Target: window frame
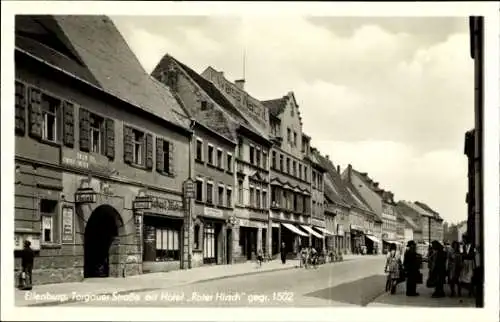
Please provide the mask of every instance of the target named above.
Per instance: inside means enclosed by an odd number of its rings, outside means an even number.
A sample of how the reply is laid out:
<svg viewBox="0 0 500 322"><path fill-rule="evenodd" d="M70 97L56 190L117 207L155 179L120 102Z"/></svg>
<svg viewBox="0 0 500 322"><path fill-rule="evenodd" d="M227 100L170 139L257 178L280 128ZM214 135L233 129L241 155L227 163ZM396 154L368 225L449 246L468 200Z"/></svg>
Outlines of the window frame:
<svg viewBox="0 0 500 322"><path fill-rule="evenodd" d="M214 182L212 181L207 181L205 186L206 196L206 203L210 205L214 205ZM209 187L211 187L211 194L209 194ZM209 195L211 195L210 197L209 199Z"/></svg>
<svg viewBox="0 0 500 322"><path fill-rule="evenodd" d="M146 165L146 133L145 131L138 129L134 127L130 127L132 131L132 135L133 134L131 139L133 147L133 157L132 164L141 167L145 167ZM136 146L139 145L141 149L140 148L141 156L141 162L143 163L138 163L136 159ZM138 141L140 140L136 140L136 134L141 134L142 136L141 142Z"/></svg>
<svg viewBox="0 0 500 322"><path fill-rule="evenodd" d="M42 126L41 135L41 140L50 144L60 144L62 141L62 127L63 123L62 106L63 99L58 96L37 87L33 86L27 84L26 86L30 86L39 90L41 94L41 105L42 121L41 128ZM51 115L54 119L53 130L54 136L53 140L47 138L47 115ZM49 106L49 110L46 110L43 103L45 97L49 98L47 101L55 100L59 102L58 106L53 106L55 110L54 112L50 111L51 106Z"/></svg>
<svg viewBox="0 0 500 322"><path fill-rule="evenodd" d="M204 189L204 184L205 182L203 178L197 177L195 180L195 201L198 202L204 202L204 194L205 196ZM198 183L201 183L201 196L199 196L200 198L198 199Z"/></svg>
<svg viewBox="0 0 500 322"><path fill-rule="evenodd" d="M106 118L103 116L99 114L92 111L88 110L89 116L89 153L92 153L106 156L106 152L105 137L106 135L105 130L105 126ZM94 130L97 127L93 127L91 121L93 117L98 118L100 122L98 131L99 133L99 151L94 151L93 148L94 147L93 140Z"/></svg>
<svg viewBox="0 0 500 322"><path fill-rule="evenodd" d="M234 172L233 167L233 157L232 153L228 152L226 154L226 168L228 172L232 173Z"/></svg>
<svg viewBox="0 0 500 322"><path fill-rule="evenodd" d="M224 169L224 152L221 148L217 148L216 151L216 167L219 169Z"/></svg>
<svg viewBox="0 0 500 322"><path fill-rule="evenodd" d="M200 162L204 162L204 142L201 138L197 137L196 136L195 145L195 160ZM200 158L198 158L198 143L202 144L201 145L200 152Z"/></svg>
<svg viewBox="0 0 500 322"><path fill-rule="evenodd" d="M210 144L207 144L207 163L210 165L215 166L214 159L214 153L215 149L214 145Z"/></svg>
<svg viewBox="0 0 500 322"><path fill-rule="evenodd" d="M217 194L217 205L220 207L224 207L225 205L224 201L225 193L225 189L224 184L219 183L221 184L218 185ZM221 198L221 190L222 192L222 201Z"/></svg>
<svg viewBox="0 0 500 322"><path fill-rule="evenodd" d="M226 188L226 205L228 208L232 208L233 206L233 200L232 187L228 186Z"/></svg>

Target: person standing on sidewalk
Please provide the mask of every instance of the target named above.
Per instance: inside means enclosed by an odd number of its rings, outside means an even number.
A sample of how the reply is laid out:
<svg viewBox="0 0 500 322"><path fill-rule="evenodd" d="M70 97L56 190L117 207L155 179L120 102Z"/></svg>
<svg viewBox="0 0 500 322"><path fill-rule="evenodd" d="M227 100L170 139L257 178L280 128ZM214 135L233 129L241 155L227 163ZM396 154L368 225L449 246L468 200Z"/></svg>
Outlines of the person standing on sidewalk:
<svg viewBox="0 0 500 322"><path fill-rule="evenodd" d="M430 267L428 280L426 285L430 288L433 287L436 289L432 295L433 298L441 298L445 296L444 290L444 286L446 274L446 254L442 245L438 241L434 240L432 243L432 258L430 258Z"/></svg>
<svg viewBox="0 0 500 322"><path fill-rule="evenodd" d="M459 243L456 241L452 241L452 246L448 254L447 268L448 278L448 282L451 292L450 296L453 297L455 296L455 286L457 286L458 292L458 296L461 297L461 286L459 282L460 273L462 268L462 255L460 251Z"/></svg>
<svg viewBox="0 0 500 322"><path fill-rule="evenodd" d="M21 264L22 266L22 275L24 275L24 280L22 285L20 285L20 289L25 290L32 290L32 272L34 261L34 252L31 248L31 242L28 240L24 240L24 248L22 252Z"/></svg>
<svg viewBox="0 0 500 322"><path fill-rule="evenodd" d="M417 253L416 248L416 243L412 240L407 243L407 250L404 255L404 269L406 273L406 296L419 296L419 293L416 292L417 284L422 282L421 279L420 266L421 268L421 261L420 257Z"/></svg>
<svg viewBox="0 0 500 322"><path fill-rule="evenodd" d="M387 258L385 268L384 270L387 275L386 291L390 291L391 294L395 294L398 281L400 277L400 272L401 262L400 258L396 253L396 245L392 244L391 245L389 250L389 254Z"/></svg>
<svg viewBox="0 0 500 322"><path fill-rule="evenodd" d="M285 264L286 262L286 246L285 242L282 242L280 252L282 264Z"/></svg>

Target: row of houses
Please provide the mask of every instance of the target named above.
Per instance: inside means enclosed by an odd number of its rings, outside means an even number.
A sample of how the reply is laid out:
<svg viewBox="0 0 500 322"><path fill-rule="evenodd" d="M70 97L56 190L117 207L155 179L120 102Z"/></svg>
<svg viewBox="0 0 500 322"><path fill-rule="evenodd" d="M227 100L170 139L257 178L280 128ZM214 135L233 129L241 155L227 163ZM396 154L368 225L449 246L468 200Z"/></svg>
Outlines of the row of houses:
<svg viewBox="0 0 500 322"><path fill-rule="evenodd" d="M380 253L392 243L400 245L410 239L426 242L432 239L442 239L442 220L437 212L421 202L396 201L392 192L383 189L368 175L349 166L343 171L330 158L311 145L311 137L304 133L300 110L293 92L268 101L253 97L245 89L245 80L229 81L222 72L210 67L200 74L168 54L164 56L150 75L143 68L111 20L104 16L16 16L15 34L15 255L17 268L24 239L30 240L37 255L33 274L35 283L78 281L86 277L127 275L189 268L205 265L236 263L254 259L259 249L269 257L277 257L283 244L289 256L295 256L302 246L312 246L324 251Z"/></svg>

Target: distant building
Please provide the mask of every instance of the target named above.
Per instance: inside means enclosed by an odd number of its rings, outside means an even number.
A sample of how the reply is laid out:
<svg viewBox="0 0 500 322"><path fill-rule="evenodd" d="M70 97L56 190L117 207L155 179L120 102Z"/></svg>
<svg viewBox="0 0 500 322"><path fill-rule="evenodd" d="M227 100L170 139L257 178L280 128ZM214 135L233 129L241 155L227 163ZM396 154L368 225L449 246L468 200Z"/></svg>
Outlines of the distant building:
<svg viewBox="0 0 500 322"><path fill-rule="evenodd" d="M398 204L398 211L402 214L407 216L413 220L419 227L415 236L421 236L421 239L415 239L418 241L429 243L433 240L443 241L444 236L443 225L443 221L441 217L426 205L425 208L418 206L425 204L419 202L399 201Z"/></svg>

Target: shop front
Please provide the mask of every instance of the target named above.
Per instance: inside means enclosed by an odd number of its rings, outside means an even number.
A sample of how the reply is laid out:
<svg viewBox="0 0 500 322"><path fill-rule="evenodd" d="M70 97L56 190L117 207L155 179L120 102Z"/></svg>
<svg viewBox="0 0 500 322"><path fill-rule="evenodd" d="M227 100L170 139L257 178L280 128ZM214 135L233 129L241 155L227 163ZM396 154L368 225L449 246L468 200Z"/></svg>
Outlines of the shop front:
<svg viewBox="0 0 500 322"><path fill-rule="evenodd" d="M350 250L350 245L349 240L350 242L350 236L349 232L346 232L343 224L337 224L336 231L336 240L337 238L336 244L337 250L340 251L344 252L348 250Z"/></svg>
<svg viewBox="0 0 500 322"><path fill-rule="evenodd" d="M196 267L204 265L216 265L227 264L232 258L232 247L233 231L228 225L231 213L227 210L214 208L200 205L195 205L195 218L193 227L193 251L192 266Z"/></svg>
<svg viewBox="0 0 500 322"><path fill-rule="evenodd" d="M311 243L310 246L316 249L316 251L320 252L324 250L324 246L325 244L324 242L325 236L313 229L312 226L304 225L301 224L300 227L307 233L308 233L311 239Z"/></svg>
<svg viewBox="0 0 500 322"><path fill-rule="evenodd" d="M268 224L267 222L248 219L239 218L237 222L239 227L239 247L241 247L241 254L245 260L255 260L258 251L261 250L266 257L267 255L267 238Z"/></svg>
<svg viewBox="0 0 500 322"><path fill-rule="evenodd" d="M356 225L351 225L350 227L351 245L351 249L352 253L357 254L365 254L366 252L365 240L365 236L363 227Z"/></svg>
<svg viewBox="0 0 500 322"><path fill-rule="evenodd" d="M285 243L285 250L287 254L287 258L295 258L297 254L301 248L309 246L309 234L300 229L297 225L290 223L286 223L282 222L280 227L281 233L281 243Z"/></svg>
<svg viewBox="0 0 500 322"><path fill-rule="evenodd" d="M184 211L183 202L179 199L172 197L150 195L144 196L140 195L134 202L134 211L137 218L143 218L135 223L142 227L138 235L142 241L142 267L143 273L163 272L180 269L183 248L182 241L182 234L184 222Z"/></svg>
<svg viewBox="0 0 500 322"><path fill-rule="evenodd" d="M372 232L368 231L365 236L365 243L367 251L367 254L375 254L373 255L379 254L380 248L379 250L380 246L378 246L382 243L377 237L372 234Z"/></svg>

